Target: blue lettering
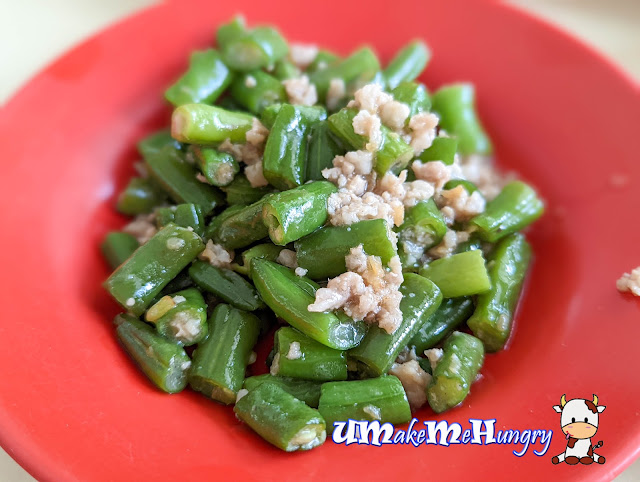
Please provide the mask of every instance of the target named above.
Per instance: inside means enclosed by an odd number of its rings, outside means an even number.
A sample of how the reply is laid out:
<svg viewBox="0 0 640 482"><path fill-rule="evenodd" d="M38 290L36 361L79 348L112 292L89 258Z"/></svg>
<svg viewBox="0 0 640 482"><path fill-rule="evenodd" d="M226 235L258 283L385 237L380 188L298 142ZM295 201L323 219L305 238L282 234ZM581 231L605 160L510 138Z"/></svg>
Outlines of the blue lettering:
<svg viewBox="0 0 640 482"><path fill-rule="evenodd" d="M541 446L541 450L532 450L536 456L541 457L548 452L553 434L553 430L503 430L495 431L496 419L485 420L469 419L471 429L462 430L461 424L455 423L449 424L446 420L438 421L423 421L425 429L417 429L413 427L420 421L414 417L410 422L407 430L396 430L391 423L386 423L352 420L335 422L331 437L334 443L350 445L355 443L367 445L380 446L384 444L410 444L416 447L423 445L435 444L446 446L457 444L503 444L522 445L511 452L518 457L522 457L528 453L530 447L538 442Z"/></svg>
<svg viewBox="0 0 640 482"><path fill-rule="evenodd" d="M334 443L338 444L342 444L347 440L347 436L343 435L343 431L347 423L342 421L340 422L334 422L334 429L332 435L332 439Z"/></svg>
<svg viewBox="0 0 640 482"><path fill-rule="evenodd" d="M521 434L520 435L520 443L524 445L523 449L519 452L513 451L514 455L521 457L526 453L528 449L530 444L530 440L531 432L530 430L523 430Z"/></svg>
<svg viewBox="0 0 640 482"><path fill-rule="evenodd" d="M545 455L549 448L550 443L552 438L553 432L552 430L547 431L543 430L541 430L540 441L541 444L544 444L544 449L540 451L538 451L534 450L533 453L538 456L542 456Z"/></svg>
<svg viewBox="0 0 640 482"><path fill-rule="evenodd" d="M358 442L358 437L356 433L358 428L357 421L349 419L349 422L333 422L334 429L331 437L335 443L339 444L346 443L346 445L350 445ZM343 430L346 425L347 431L343 435Z"/></svg>
<svg viewBox="0 0 640 482"><path fill-rule="evenodd" d="M405 437L405 433L404 430L398 430L395 435L393 439L393 444L404 444Z"/></svg>
<svg viewBox="0 0 640 482"><path fill-rule="evenodd" d="M482 438L480 437L484 436L485 438L484 444L491 444L497 442L494 436L496 419L485 420L469 419L469 421L472 425L472 430L473 436L471 442L473 444L483 444ZM485 429L481 430L484 424Z"/></svg>
<svg viewBox="0 0 640 482"><path fill-rule="evenodd" d="M497 436L497 444L510 444L512 443L517 444L519 439L519 431L509 430L504 431L498 431Z"/></svg>
<svg viewBox="0 0 640 482"><path fill-rule="evenodd" d="M447 421L444 420L437 423L434 421L430 421L424 422L427 428L427 443L437 444L447 446L450 444L460 444L459 438L462 431L460 424L454 423L449 426ZM436 442L437 433L441 434L439 440ZM450 439L448 441L449 435Z"/></svg>
<svg viewBox="0 0 640 482"><path fill-rule="evenodd" d="M417 447L419 444L414 438L416 432L413 427L418 422L418 418L412 418L412 419L407 430L407 439L405 443L409 444L410 443Z"/></svg>
<svg viewBox="0 0 640 482"><path fill-rule="evenodd" d="M359 430L359 443L365 444L369 444L369 435L371 435L371 444L375 446L381 446L381 443L389 443L393 434L394 428L390 423L386 423L381 426L380 422L376 420L371 422L363 421L357 422Z"/></svg>

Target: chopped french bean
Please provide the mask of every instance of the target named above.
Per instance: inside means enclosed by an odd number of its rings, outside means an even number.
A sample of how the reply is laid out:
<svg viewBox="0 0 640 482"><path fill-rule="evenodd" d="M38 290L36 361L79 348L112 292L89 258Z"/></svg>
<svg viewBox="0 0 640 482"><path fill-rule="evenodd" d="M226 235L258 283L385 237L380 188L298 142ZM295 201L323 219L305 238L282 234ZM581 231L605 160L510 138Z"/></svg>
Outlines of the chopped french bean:
<svg viewBox="0 0 640 482"><path fill-rule="evenodd" d="M206 235L215 241L230 249L242 248L267 237L269 233L268 228L263 221L263 207L272 194L268 194L258 201L248 206L232 206L233 210L229 209L223 213L224 217L217 223L215 219L208 229Z"/></svg>
<svg viewBox="0 0 640 482"><path fill-rule="evenodd" d="M347 226L326 226L319 229L305 237L296 241L295 246L299 266L307 270L307 276L313 279L320 279L333 277L347 271L345 260L351 249L361 244L367 254L380 257L383 264L387 265L392 257L397 254L393 239L386 221L381 219L363 221Z"/></svg>
<svg viewBox="0 0 640 482"><path fill-rule="evenodd" d="M151 179L143 178L132 178L128 184L118 197L117 204L118 211L127 215L133 215L149 213L166 199L166 193L155 183Z"/></svg>
<svg viewBox="0 0 640 482"><path fill-rule="evenodd" d="M260 329L260 320L254 315L225 304L218 304L209 319L210 333L206 340L198 345L193 355L193 364L189 373L189 383L192 388L208 397L227 405L235 402L237 393L242 388L246 368L249 363L252 350L257 340Z"/></svg>
<svg viewBox="0 0 640 482"><path fill-rule="evenodd" d="M191 55L187 72L170 87L165 91L165 99L175 106L193 103L213 103L231 83L233 74L221 58L220 54L214 49L196 52Z"/></svg>
<svg viewBox="0 0 640 482"><path fill-rule="evenodd" d="M391 90L395 89L400 83L405 82L412 81L418 77L427 65L430 57L430 51L424 42L418 40L410 43L398 52L383 72L384 77L387 85Z"/></svg>
<svg viewBox="0 0 640 482"><path fill-rule="evenodd" d="M447 226L444 218L433 200L433 198L426 201L420 201L414 206L405 209L405 216L403 224L396 229L398 236L399 251L401 256L404 260L406 266L416 266L425 250L439 243L447 232Z"/></svg>
<svg viewBox="0 0 640 482"><path fill-rule="evenodd" d="M484 360L484 349L481 341L475 337L466 333L454 332L446 341L443 347L443 354L432 373L432 378L426 390L428 403L436 413L440 413L461 403L467 396Z"/></svg>
<svg viewBox="0 0 640 482"><path fill-rule="evenodd" d="M182 150L183 145L172 137L169 129L162 129L147 136L137 143L137 148L141 156L144 158L159 151L168 146L178 150Z"/></svg>
<svg viewBox="0 0 640 482"><path fill-rule="evenodd" d="M116 331L119 341L144 374L159 388L168 393L176 393L181 391L185 388L187 381L187 375L191 362L188 356L182 347L166 339L157 333L148 325L129 314L119 314L115 319Z"/></svg>
<svg viewBox="0 0 640 482"><path fill-rule="evenodd" d="M455 157L458 147L458 139L451 137L436 137L429 148L425 149L418 157L418 159L424 162L435 161L440 161L447 165L451 165L454 163Z"/></svg>
<svg viewBox="0 0 640 482"><path fill-rule="evenodd" d="M467 323L476 336L482 340L485 345L487 351L494 352L503 348L510 335L514 314L531 257L531 248L527 242L521 234L514 234L500 240L489 257L489 275L492 285L491 290L478 296L476 309Z"/></svg>
<svg viewBox="0 0 640 482"><path fill-rule="evenodd" d="M223 36L223 40L220 44L224 61L230 68L240 71L249 71L272 66L287 54L288 46L284 38L273 28L264 26L242 32L236 27L232 33L228 32Z"/></svg>
<svg viewBox="0 0 640 482"><path fill-rule="evenodd" d="M298 378L317 381L335 381L347 379L347 364L345 352L328 347L312 339L292 327L282 327L276 332L274 346L276 350L271 367L271 374L280 376Z"/></svg>
<svg viewBox="0 0 640 482"><path fill-rule="evenodd" d="M204 339L208 334L206 319L207 306L200 292L194 288L189 288L169 295L164 296L148 309L145 315L145 320L154 325L159 333L168 339L182 345L188 346L198 343Z"/></svg>
<svg viewBox="0 0 640 482"><path fill-rule="evenodd" d="M346 58L338 61L332 62L322 69L318 69L313 72L311 76L311 80L317 88L319 99L323 102L329 90L332 79L338 79L346 85L359 79L365 80L371 80L380 69L379 61L375 53L367 46L356 51Z"/></svg>
<svg viewBox="0 0 640 482"><path fill-rule="evenodd" d="M220 188L225 193L227 205L244 205L251 204L258 201L267 194L274 190L269 186L261 187L253 187L244 174L237 174L232 181L227 185Z"/></svg>
<svg viewBox="0 0 640 482"><path fill-rule="evenodd" d="M264 177L275 187L282 190L291 189L301 185L304 181L309 131L314 122L321 121L327 114L316 113L309 108L287 104L282 104L277 113L269 134L265 148L263 164Z"/></svg>
<svg viewBox="0 0 640 482"><path fill-rule="evenodd" d="M241 269L235 269L245 275L250 275L250 271L251 261L254 259L266 259L275 263L280 253L284 249L283 247L274 245L269 243L255 245L242 253L242 258L243 264Z"/></svg>
<svg viewBox="0 0 640 482"><path fill-rule="evenodd" d="M322 49L318 51L316 56L311 64L307 68L304 72L310 75L319 70L324 70L335 62L339 60L338 55L326 49Z"/></svg>
<svg viewBox="0 0 640 482"><path fill-rule="evenodd" d="M274 194L264 201L262 212L262 220L268 228L269 237L274 244L283 246L297 240L321 227L328 219L327 202L330 195L337 191L336 187L331 183L326 181L314 181L290 190Z"/></svg>
<svg viewBox="0 0 640 482"><path fill-rule="evenodd" d="M251 391L264 383L270 383L278 385L282 389L296 398L303 401L309 406L317 409L319 401L322 382L319 382L297 378L274 376L268 374L249 377L244 380L244 388Z"/></svg>
<svg viewBox="0 0 640 482"><path fill-rule="evenodd" d="M139 246L139 242L131 235L127 233L115 231L111 231L106 235L101 245L101 250L104 257L112 268L114 269L121 265Z"/></svg>
<svg viewBox="0 0 640 482"><path fill-rule="evenodd" d="M306 180L323 180L322 170L333 167L333 161L336 156L345 154L346 150L331 132L327 121L321 121L312 125L310 129L306 168Z"/></svg>
<svg viewBox="0 0 640 482"><path fill-rule="evenodd" d="M399 380L395 376L385 375L381 377L363 380L328 382L322 385L318 409L326 421L328 431L332 432L334 428L334 422L353 420L362 420L377 421L381 423L403 424L411 419L410 407L404 390Z"/></svg>
<svg viewBox="0 0 640 482"><path fill-rule="evenodd" d="M251 263L252 278L260 296L269 307L280 317L299 330L315 340L329 347L342 350L352 348L358 345L364 336L366 329L363 322L355 322L336 313L328 312L310 312L307 308L313 301L317 285L307 278L297 276L289 269L272 262L262 259L253 259Z"/></svg>
<svg viewBox="0 0 640 482"><path fill-rule="evenodd" d="M411 347L415 347L416 353L423 353L425 350L433 348L456 328L467 320L472 314L474 310L474 304L471 297L460 297L456 298L445 299L439 307L417 331L408 344Z"/></svg>
<svg viewBox="0 0 640 482"><path fill-rule="evenodd" d="M279 80L286 80L299 77L301 73L300 69L296 65L286 59L282 59L275 63L275 66L273 70L273 75Z"/></svg>
<svg viewBox="0 0 640 482"><path fill-rule="evenodd" d="M275 446L287 452L302 450L308 450L324 443L326 436L326 426L325 421L319 411L311 408L302 401L296 398L278 385L271 383L262 383L238 400L233 410L239 419L246 423L264 439Z"/></svg>
<svg viewBox="0 0 640 482"><path fill-rule="evenodd" d="M119 304L125 309L137 316L141 315L163 288L167 284L204 249L204 245L200 237L192 231L173 224L169 224L158 232L145 244L141 246L122 264L111 275L105 282L104 286Z"/></svg>
<svg viewBox="0 0 640 482"><path fill-rule="evenodd" d="M472 250L432 261L426 266L420 269L420 274L434 282L441 290L444 298L452 298L477 294L487 292L491 287L491 281L487 272L484 258L480 250Z"/></svg>
<svg viewBox="0 0 640 482"><path fill-rule="evenodd" d="M222 268L215 267L203 261L195 261L189 269L189 275L198 287L205 291L213 294L230 304L240 309L248 311L253 311L262 307L262 303L253 286L243 277L231 270Z"/></svg>
<svg viewBox="0 0 640 482"><path fill-rule="evenodd" d="M463 83L442 87L432 95L433 109L440 115L440 126L449 134L457 138L459 142L458 147L462 154L489 154L492 150L492 146L476 113L475 100L475 89L472 84Z"/></svg>
<svg viewBox="0 0 640 482"><path fill-rule="evenodd" d="M443 189L446 190L450 190L455 188L458 186L462 186L466 190L468 194L472 194L472 193L477 191L477 187L469 181L460 179L449 180L444 186Z"/></svg>
<svg viewBox="0 0 640 482"><path fill-rule="evenodd" d="M235 111L229 111L216 106L200 104L184 104L174 110L172 115L171 134L174 138L182 142L209 145L218 143L228 139L232 142L245 142L245 134L252 126L253 116L249 114Z"/></svg>
<svg viewBox="0 0 640 482"><path fill-rule="evenodd" d="M160 229L168 224L173 223L179 226L193 229L194 232L201 236L204 234L204 217L200 206L192 203L180 204L175 206L159 208L155 211L156 217L156 224Z"/></svg>
<svg viewBox="0 0 640 482"><path fill-rule="evenodd" d="M249 111L258 115L268 106L274 104L284 102L286 98L285 90L279 79L260 70L256 70L244 73L236 78L231 85L230 89L230 93L233 99L241 106L245 108Z"/></svg>
<svg viewBox="0 0 640 482"><path fill-rule="evenodd" d="M498 196L487 204L486 211L472 219L471 223L478 228L478 235L484 240L494 243L506 236L522 229L538 219L544 213L544 205L530 186L520 181L513 181L504 187Z"/></svg>
<svg viewBox="0 0 640 482"><path fill-rule="evenodd" d="M229 22L219 26L216 32L216 42L219 49L223 49L229 43L244 36L247 31L245 18L241 15L236 15Z"/></svg>
<svg viewBox="0 0 640 482"><path fill-rule="evenodd" d="M431 100L428 92L425 86L422 84L414 82L400 82L391 92L395 100L407 104L410 110L408 119L416 114L427 111L431 108Z"/></svg>
<svg viewBox="0 0 640 482"><path fill-rule="evenodd" d="M146 157L145 161L151 175L169 194L173 201L177 203L191 203L199 205L206 216L224 201L222 194L215 188L197 180L197 170L185 161L182 155L172 147L167 147Z"/></svg>
<svg viewBox="0 0 640 482"><path fill-rule="evenodd" d="M200 146L191 146L191 152L197 165L208 183L219 187L226 186L231 183L240 169L238 162L228 153L221 152L213 148Z"/></svg>

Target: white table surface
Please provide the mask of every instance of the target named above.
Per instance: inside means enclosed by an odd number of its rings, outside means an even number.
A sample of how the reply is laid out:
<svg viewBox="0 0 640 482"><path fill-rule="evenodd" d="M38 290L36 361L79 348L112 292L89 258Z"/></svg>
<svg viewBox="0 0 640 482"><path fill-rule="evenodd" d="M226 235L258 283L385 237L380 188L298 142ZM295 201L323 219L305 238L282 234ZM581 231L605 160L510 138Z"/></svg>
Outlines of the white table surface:
<svg viewBox="0 0 640 482"><path fill-rule="evenodd" d="M157 2L153 0L1 0L3 14L0 18L0 105L41 69L72 46L98 31L131 13ZM620 65L636 79L640 81L640 0L510 0L515 4L562 27L596 47ZM32 478L0 448L0 482L34 482ZM616 479L621 482L640 481L640 459Z"/></svg>

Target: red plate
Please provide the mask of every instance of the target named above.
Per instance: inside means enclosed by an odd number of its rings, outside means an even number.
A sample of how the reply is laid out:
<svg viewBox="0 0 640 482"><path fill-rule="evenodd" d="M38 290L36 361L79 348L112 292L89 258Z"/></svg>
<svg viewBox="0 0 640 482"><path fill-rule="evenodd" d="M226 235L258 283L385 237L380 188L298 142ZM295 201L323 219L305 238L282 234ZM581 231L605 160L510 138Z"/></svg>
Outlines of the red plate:
<svg viewBox="0 0 640 482"><path fill-rule="evenodd" d="M366 2L366 7L343 1L325 0L308 15L301 2L174 2L148 10L86 42L41 73L4 108L0 118L2 165L0 218L3 224L0 291L5 299L0 327L0 440L7 451L40 480L207 480L220 478L274 480L340 479L401 480L411 477L447 478L598 479L614 477L634 459L640 445L640 376L637 367L640 301L615 291L615 280L622 272L640 264L640 230L638 223L640 172L640 96L638 87L595 53L564 34L510 7L474 2L404 2L400 8L387 2ZM289 38L323 44L344 53L364 42L374 45L384 60L413 36L426 38L435 53L425 79L431 87L466 78L477 84L480 111L493 138L501 166L515 169L538 188L548 203L548 213L530 233L536 258L510 350L487 358L483 377L463 406L436 418L468 424L468 418L498 419L497 428L555 430L547 455L515 457L510 446L388 446L381 448L327 444L309 453L288 455L270 447L236 421L231 410L189 392L169 397L158 392L136 371L116 343L110 318L117 310L99 285L108 273L96 246L104 233L124 222L112 209L114 194L131 174L135 140L167 122L169 110L160 99L164 88L185 66L189 51L212 44L214 27L242 7L253 21L278 24ZM605 466L552 466L551 457L565 449L553 407L564 392L569 398L598 396L606 408L594 441L604 440ZM435 418L429 410L422 411L421 420Z"/></svg>

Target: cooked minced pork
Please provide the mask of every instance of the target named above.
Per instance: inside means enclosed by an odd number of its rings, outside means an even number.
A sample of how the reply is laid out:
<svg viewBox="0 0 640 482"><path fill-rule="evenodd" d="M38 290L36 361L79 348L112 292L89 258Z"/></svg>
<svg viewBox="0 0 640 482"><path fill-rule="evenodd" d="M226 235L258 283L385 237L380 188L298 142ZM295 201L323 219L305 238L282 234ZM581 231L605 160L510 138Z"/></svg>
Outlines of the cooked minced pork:
<svg viewBox="0 0 640 482"><path fill-rule="evenodd" d="M624 273L621 278L617 280L616 284L617 288L620 292L629 292L636 296L640 296L640 266L631 271L631 273Z"/></svg>
<svg viewBox="0 0 640 482"><path fill-rule="evenodd" d="M394 332L402 320L402 314L399 307L402 295L398 289L403 281L400 259L396 256L390 260L388 269L384 268L379 257L367 255L364 251L362 245L351 249L345 259L348 271L328 281L327 287L318 289L314 303L308 306L309 311L316 312L339 309L343 309L345 313L355 320L364 320L376 324L389 333Z"/></svg>

